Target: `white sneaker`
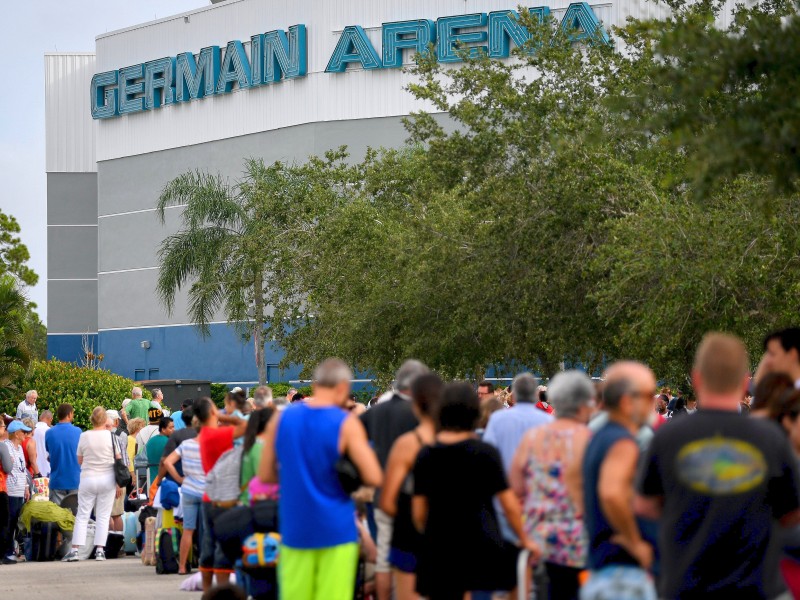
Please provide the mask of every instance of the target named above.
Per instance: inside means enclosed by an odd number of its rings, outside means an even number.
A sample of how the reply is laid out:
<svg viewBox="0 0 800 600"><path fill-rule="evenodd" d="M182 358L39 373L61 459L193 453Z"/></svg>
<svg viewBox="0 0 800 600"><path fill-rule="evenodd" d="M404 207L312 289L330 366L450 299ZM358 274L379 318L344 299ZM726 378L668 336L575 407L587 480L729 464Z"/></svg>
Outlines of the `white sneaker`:
<svg viewBox="0 0 800 600"><path fill-rule="evenodd" d="M79 561L79 558L78 553L76 549L71 549L68 553L62 560L62 562L75 562Z"/></svg>
<svg viewBox="0 0 800 600"><path fill-rule="evenodd" d="M105 552L104 554L104 549L100 548L97 548L95 552L95 560L98 561L105 561L106 559Z"/></svg>

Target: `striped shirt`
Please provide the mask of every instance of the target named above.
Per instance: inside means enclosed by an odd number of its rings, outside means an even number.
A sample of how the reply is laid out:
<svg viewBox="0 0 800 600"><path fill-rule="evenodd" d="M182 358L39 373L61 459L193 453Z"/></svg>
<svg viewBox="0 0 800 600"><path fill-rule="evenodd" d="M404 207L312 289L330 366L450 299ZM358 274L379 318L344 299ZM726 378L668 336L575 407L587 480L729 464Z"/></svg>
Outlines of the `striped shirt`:
<svg viewBox="0 0 800 600"><path fill-rule="evenodd" d="M184 479L182 485L182 493L197 497L202 497L205 491L206 477L202 464L200 453L200 446L197 437L183 441L175 450L180 455Z"/></svg>
<svg viewBox="0 0 800 600"><path fill-rule="evenodd" d="M27 488L27 469L26 471L24 452L22 446L16 447L11 441L5 440L7 446L12 460L12 469L7 478L7 492L9 497L16 497L20 498L24 497L26 486Z"/></svg>

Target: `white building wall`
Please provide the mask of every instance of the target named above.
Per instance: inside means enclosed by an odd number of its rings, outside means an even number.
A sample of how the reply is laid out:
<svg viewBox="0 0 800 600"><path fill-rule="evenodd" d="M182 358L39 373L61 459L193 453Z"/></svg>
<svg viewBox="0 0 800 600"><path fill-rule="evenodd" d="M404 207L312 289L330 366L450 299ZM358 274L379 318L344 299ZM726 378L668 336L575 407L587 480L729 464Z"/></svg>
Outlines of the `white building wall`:
<svg viewBox="0 0 800 600"><path fill-rule="evenodd" d="M96 146L95 125L89 110L91 77L96 73L94 53L47 53L45 57L45 108L46 130L46 173L81 173L96 172L95 150Z"/></svg>
<svg viewBox="0 0 800 600"><path fill-rule="evenodd" d="M99 121L97 160L102 161L271 130L305 123L404 115L430 107L413 99L404 89L414 78L398 69L370 71L351 69L344 73L324 73L325 69L343 28L348 25L360 25L365 28L378 53L381 48L381 24L385 22L446 16L517 8L520 0L335 0L323 3L315 0L231 0L223 3L97 37L97 73L188 51L196 52L208 45L224 46L229 40L249 41L251 35L305 23L308 33L308 73L306 77L128 115ZM617 0L589 3L605 24L623 24L628 15L654 16L664 10L649 0ZM526 2L530 6L548 5L557 17L561 17L570 0Z"/></svg>

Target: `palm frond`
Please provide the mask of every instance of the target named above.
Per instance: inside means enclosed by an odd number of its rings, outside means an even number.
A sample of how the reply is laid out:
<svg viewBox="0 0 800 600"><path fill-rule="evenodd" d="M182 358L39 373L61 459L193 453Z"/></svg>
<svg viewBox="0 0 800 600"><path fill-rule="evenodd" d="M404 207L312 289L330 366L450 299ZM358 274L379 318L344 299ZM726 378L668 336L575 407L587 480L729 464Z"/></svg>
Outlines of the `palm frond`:
<svg viewBox="0 0 800 600"><path fill-rule="evenodd" d="M199 171L191 171L178 176L168 183L162 191L157 204L157 213L163 225L165 221L165 209L174 206L184 206L183 213L184 227L188 230L200 228L210 224L235 230L239 229L246 216L241 206L236 200L237 192L219 175L213 175Z"/></svg>
<svg viewBox="0 0 800 600"><path fill-rule="evenodd" d="M230 255L230 248L236 236L229 231L218 227L206 227L197 229L182 231L166 238L159 249L160 266L157 287L157 293L170 314L174 307L175 296L191 279L212 277L226 270L224 266Z"/></svg>

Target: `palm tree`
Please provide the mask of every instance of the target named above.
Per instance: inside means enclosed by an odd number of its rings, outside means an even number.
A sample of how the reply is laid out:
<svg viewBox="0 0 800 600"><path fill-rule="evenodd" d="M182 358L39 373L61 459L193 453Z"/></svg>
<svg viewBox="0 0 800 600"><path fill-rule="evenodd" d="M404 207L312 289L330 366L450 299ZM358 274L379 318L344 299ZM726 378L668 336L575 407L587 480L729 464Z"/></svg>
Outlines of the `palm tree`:
<svg viewBox="0 0 800 600"><path fill-rule="evenodd" d="M27 328L29 309L28 301L15 277L9 274L0 276L0 388L6 389L19 373L20 369L25 370L29 365L31 358L28 342L29 338Z"/></svg>
<svg viewBox="0 0 800 600"><path fill-rule="evenodd" d="M242 181L232 185L220 176L197 171L184 173L167 184L159 198L157 209L160 220L164 224L166 208L182 206L183 227L163 242L159 250L160 268L157 289L160 298L171 315L177 292L188 285L189 314L203 336L209 336L209 323L223 310L227 321L254 341L259 383L266 384L266 366L264 352L265 294L264 288L265 274L268 259L259 230L259 207L262 203L264 166L261 161L248 160Z"/></svg>
<svg viewBox="0 0 800 600"><path fill-rule="evenodd" d="M223 310L227 321L254 340L260 385L266 384L266 366L264 352L265 331L281 340L287 323L305 315L306 299L301 274L311 259L302 242L316 235L316 228L332 208L348 201L351 183L359 176L359 168L348 165L346 148L326 153L324 157L310 157L304 164L290 165L279 162L267 165L261 159L247 159L242 179L233 184L219 176L197 171L188 172L169 182L160 195L156 210L163 225L167 208L182 207L182 228L163 242L159 252L161 262L157 291L168 312L172 312L177 292L188 285L189 315L204 336L209 334L208 324Z"/></svg>

